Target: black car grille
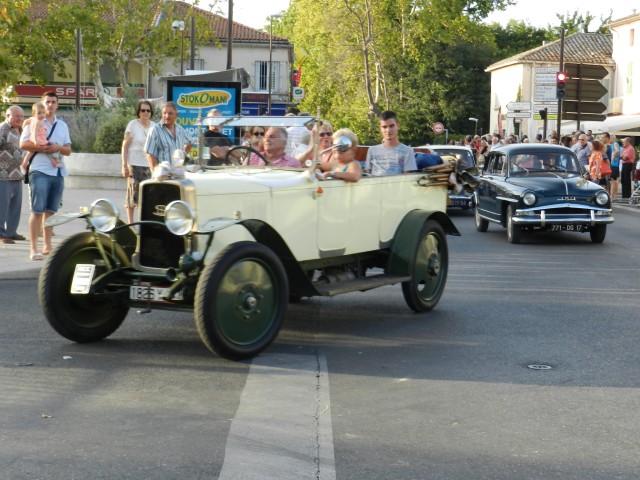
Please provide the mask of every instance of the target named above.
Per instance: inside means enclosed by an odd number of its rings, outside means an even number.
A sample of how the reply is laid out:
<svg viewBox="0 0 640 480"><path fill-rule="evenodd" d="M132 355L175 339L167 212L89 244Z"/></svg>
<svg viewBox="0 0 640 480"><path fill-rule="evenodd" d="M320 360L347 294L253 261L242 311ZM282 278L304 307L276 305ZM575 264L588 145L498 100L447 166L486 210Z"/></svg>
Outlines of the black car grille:
<svg viewBox="0 0 640 480"><path fill-rule="evenodd" d="M179 258L185 251L185 242L184 238L173 234L164 226L164 211L167 205L175 200L181 200L181 185L151 182L143 185L140 200L140 214L141 220L150 220L163 222L163 225L140 224L139 262L143 267L164 268L177 267Z"/></svg>

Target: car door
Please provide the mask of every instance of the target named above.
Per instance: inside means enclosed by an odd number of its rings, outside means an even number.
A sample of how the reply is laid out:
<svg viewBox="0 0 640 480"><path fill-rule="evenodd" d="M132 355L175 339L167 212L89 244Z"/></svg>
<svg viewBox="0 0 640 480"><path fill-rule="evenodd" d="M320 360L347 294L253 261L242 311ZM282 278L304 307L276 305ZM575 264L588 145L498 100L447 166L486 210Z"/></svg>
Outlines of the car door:
<svg viewBox="0 0 640 480"><path fill-rule="evenodd" d="M490 152L485 160L485 166L483 173L476 191L479 211L480 215L495 221L500 221L501 211L500 207L501 203L497 198L501 189L500 185L504 183L505 177L504 169L506 160L504 155L499 152Z"/></svg>

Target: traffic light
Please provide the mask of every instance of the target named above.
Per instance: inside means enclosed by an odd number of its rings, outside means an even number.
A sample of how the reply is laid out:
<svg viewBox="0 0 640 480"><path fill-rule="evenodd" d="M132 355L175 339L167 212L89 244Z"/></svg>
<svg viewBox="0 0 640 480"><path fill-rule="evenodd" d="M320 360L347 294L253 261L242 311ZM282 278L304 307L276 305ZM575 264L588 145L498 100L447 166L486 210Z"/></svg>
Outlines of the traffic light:
<svg viewBox="0 0 640 480"><path fill-rule="evenodd" d="M564 100L566 96L566 83L567 75L565 72L559 71L556 75L556 98L559 100Z"/></svg>

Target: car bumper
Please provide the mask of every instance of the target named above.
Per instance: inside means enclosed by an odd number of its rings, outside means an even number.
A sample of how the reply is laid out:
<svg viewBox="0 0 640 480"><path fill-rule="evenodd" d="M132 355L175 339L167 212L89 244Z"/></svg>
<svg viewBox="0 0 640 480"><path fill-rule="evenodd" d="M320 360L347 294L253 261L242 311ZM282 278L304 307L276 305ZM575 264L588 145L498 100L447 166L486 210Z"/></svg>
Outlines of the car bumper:
<svg viewBox="0 0 640 480"><path fill-rule="evenodd" d="M586 225L609 224L614 222L611 208L586 208L568 204L564 205L557 205L543 209L538 208L524 209L517 210L513 219L514 224L524 226L533 226L544 227L550 225L572 224L575 225Z"/></svg>

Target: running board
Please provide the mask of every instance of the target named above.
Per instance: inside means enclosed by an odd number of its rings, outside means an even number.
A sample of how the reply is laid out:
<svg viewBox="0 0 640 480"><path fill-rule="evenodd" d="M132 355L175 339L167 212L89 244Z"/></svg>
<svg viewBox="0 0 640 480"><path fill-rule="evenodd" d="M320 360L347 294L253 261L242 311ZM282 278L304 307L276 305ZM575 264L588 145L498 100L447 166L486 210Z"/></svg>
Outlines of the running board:
<svg viewBox="0 0 640 480"><path fill-rule="evenodd" d="M345 293L360 291L362 292L379 287L409 281L412 276L404 276L381 274L383 275L376 275L363 278L326 284L321 284L313 283L319 293L324 296L333 296Z"/></svg>

